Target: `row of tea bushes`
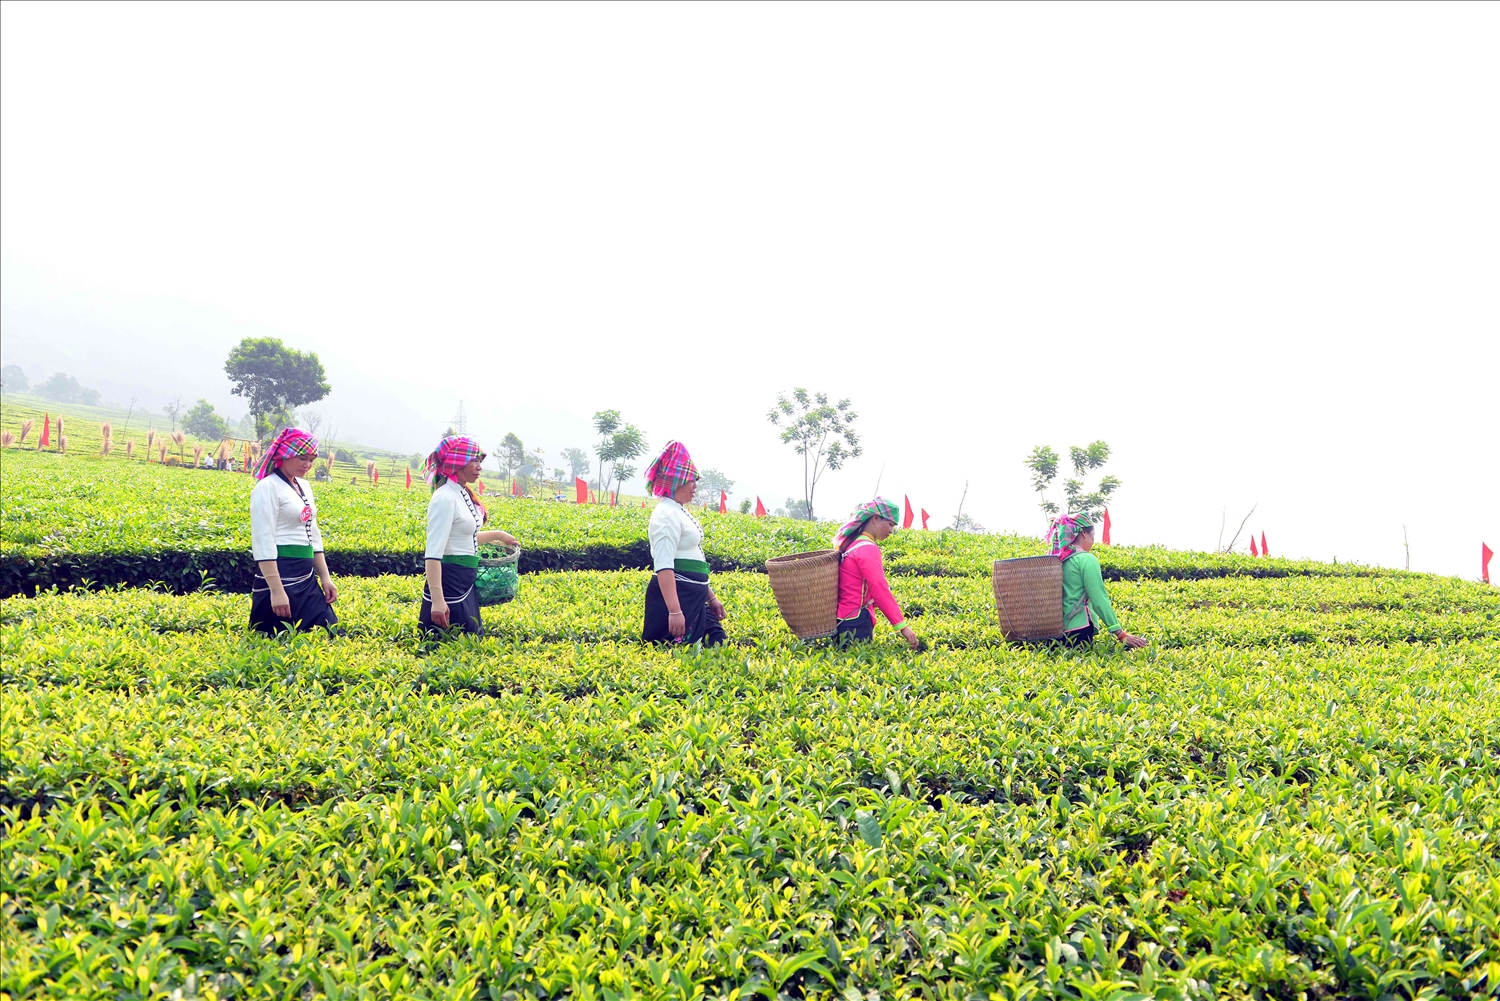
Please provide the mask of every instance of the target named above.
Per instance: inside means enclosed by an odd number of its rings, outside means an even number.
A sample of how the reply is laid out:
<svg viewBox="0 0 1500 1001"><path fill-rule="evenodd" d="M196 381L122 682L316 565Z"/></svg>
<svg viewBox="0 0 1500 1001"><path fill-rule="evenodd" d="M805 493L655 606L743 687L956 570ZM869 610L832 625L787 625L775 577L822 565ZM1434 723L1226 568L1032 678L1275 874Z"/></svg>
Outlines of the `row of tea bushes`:
<svg viewBox="0 0 1500 1001"><path fill-rule="evenodd" d="M996 643L984 579L932 577L897 582L918 629L939 646L914 657L889 633L853 653L797 643L779 622L762 575L722 574L732 644L714 651L648 649L635 642L644 573L544 574L524 580L518 601L488 612L495 635L435 645L412 630L418 581L399 577L345 581L340 607L350 635L269 640L245 635L246 598L205 592L182 597L134 589L0 602L0 666L6 735L0 784L0 989L13 997L611 997L880 996L1053 998L1452 997L1485 995L1500 981L1500 654L1494 593L1475 585L1406 576L1272 580L1142 581L1113 587L1123 616L1159 641L1132 655L1107 642L1079 654Z"/></svg>

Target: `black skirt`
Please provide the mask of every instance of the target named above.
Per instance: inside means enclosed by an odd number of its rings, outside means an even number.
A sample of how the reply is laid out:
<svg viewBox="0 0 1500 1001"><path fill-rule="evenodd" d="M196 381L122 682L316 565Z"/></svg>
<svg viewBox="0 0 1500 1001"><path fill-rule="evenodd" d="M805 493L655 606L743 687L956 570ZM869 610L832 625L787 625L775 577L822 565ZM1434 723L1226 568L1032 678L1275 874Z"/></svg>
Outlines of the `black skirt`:
<svg viewBox="0 0 1500 1001"><path fill-rule="evenodd" d="M707 574L680 570L675 572L678 599L685 621L685 631L681 639L672 638L668 628L668 610L659 582L657 574L653 573L646 591L642 639L646 642L715 645L725 642L726 634L720 623L708 607L709 578Z"/></svg>
<svg viewBox="0 0 1500 1001"><path fill-rule="evenodd" d="M1096 626L1091 622L1084 627L1064 633L1063 644L1070 647L1080 647L1092 644L1096 633Z"/></svg>
<svg viewBox="0 0 1500 1001"><path fill-rule="evenodd" d="M294 627L300 631L307 631L320 626L331 631L337 620L337 615L327 601L315 571L313 560L309 558L277 557L279 575L290 604L291 614L289 619L280 619L272 610L271 589L258 570L252 583L252 602L249 621L250 627L268 635L273 635Z"/></svg>
<svg viewBox="0 0 1500 1001"><path fill-rule="evenodd" d="M477 569L446 562L441 564L442 591L449 610L450 629L459 628L469 634L480 634L483 630L478 594L474 585L477 578ZM443 633L443 629L434 625L432 621L431 596L428 587L424 585L419 621L421 627L428 632Z"/></svg>
<svg viewBox="0 0 1500 1001"><path fill-rule="evenodd" d="M835 642L842 648L846 648L856 641L869 641L873 639L874 627L873 616L868 608L863 608L858 615L838 621L835 637Z"/></svg>

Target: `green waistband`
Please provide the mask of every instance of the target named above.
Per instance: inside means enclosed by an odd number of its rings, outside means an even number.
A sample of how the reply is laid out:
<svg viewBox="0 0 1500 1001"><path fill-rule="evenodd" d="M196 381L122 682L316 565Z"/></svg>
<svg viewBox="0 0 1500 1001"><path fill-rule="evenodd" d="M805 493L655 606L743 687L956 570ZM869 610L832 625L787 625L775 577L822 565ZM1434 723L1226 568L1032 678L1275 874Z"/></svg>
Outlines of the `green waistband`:
<svg viewBox="0 0 1500 1001"><path fill-rule="evenodd" d="M708 562L688 559L676 559L674 562L674 572L678 571L700 573L706 575L710 573L710 567Z"/></svg>
<svg viewBox="0 0 1500 1001"><path fill-rule="evenodd" d="M475 555L446 555L442 557L442 563L459 565L473 569L479 567L479 558Z"/></svg>
<svg viewBox="0 0 1500 1001"><path fill-rule="evenodd" d="M277 545L277 557L309 559L314 558L314 548L310 545Z"/></svg>

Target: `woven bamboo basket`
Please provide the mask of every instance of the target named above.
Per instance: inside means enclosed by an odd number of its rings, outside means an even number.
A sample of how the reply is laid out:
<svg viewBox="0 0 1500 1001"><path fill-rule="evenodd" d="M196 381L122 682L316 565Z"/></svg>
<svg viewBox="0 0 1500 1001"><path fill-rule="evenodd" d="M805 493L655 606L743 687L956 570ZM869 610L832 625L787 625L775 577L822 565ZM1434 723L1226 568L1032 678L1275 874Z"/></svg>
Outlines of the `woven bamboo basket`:
<svg viewBox="0 0 1500 1001"><path fill-rule="evenodd" d="M1062 561L1051 555L994 561L992 583L1002 632L1007 640L1025 642L1058 638L1063 635L1062 594Z"/></svg>
<svg viewBox="0 0 1500 1001"><path fill-rule="evenodd" d="M476 575L475 585L481 606L500 604L513 600L519 590L518 564L521 553L519 545L506 546L501 549L487 544L480 547L479 569ZM499 556L492 555L498 551L503 553Z"/></svg>
<svg viewBox="0 0 1500 1001"><path fill-rule="evenodd" d="M836 550L822 550L772 558L767 561L766 569L779 611L789 627L800 639L809 640L831 636L836 632L837 620L839 558Z"/></svg>

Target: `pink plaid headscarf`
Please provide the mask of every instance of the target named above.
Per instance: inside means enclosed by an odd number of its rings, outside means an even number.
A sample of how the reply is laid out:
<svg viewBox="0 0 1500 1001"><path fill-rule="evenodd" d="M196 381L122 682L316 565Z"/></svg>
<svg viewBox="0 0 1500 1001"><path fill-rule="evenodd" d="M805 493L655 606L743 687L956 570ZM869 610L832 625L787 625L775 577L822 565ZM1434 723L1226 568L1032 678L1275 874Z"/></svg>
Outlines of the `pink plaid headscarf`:
<svg viewBox="0 0 1500 1001"><path fill-rule="evenodd" d="M699 479L698 471L685 446L675 440L668 443L664 450L651 464L646 471L645 478L654 495L660 497L670 497L678 486Z"/></svg>
<svg viewBox="0 0 1500 1001"><path fill-rule="evenodd" d="M1086 511L1074 514L1064 514L1056 516L1050 525L1048 534L1049 546L1049 555L1056 555L1064 562L1079 551L1074 544L1079 535L1093 528L1092 520Z"/></svg>
<svg viewBox="0 0 1500 1001"><path fill-rule="evenodd" d="M446 478L452 478L453 474L474 459L484 460L486 454L477 442L466 436L450 436L443 439L438 446L427 458L423 468L423 473L427 483L436 487L435 478L440 475Z"/></svg>
<svg viewBox="0 0 1500 1001"><path fill-rule="evenodd" d="M255 465L255 475L257 480L262 479L280 466L283 459L295 456L317 456L319 445L318 440L305 430L293 427L287 427L280 432Z"/></svg>

